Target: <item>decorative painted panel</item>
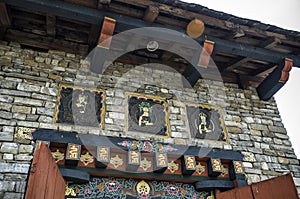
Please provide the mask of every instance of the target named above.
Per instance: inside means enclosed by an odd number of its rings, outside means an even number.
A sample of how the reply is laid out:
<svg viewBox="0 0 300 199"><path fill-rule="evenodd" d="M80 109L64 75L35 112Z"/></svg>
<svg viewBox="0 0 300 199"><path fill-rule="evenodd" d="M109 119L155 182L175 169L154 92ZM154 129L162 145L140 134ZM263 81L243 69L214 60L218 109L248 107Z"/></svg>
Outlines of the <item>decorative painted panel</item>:
<svg viewBox="0 0 300 199"><path fill-rule="evenodd" d="M220 109L218 108L207 105L201 104L187 104L186 107L188 123L189 128L191 137L193 138L206 139L204 140L226 141L227 139L227 135L223 119L221 113Z"/></svg>
<svg viewBox="0 0 300 199"><path fill-rule="evenodd" d="M212 192L201 191L201 192L196 191L192 184L186 184L173 182L155 181L138 180L117 178L92 178L89 183L80 185L74 184L67 184L66 199L72 198L91 199L108 199L112 198L117 199L169 199L208 199L213 199L214 197Z"/></svg>
<svg viewBox="0 0 300 199"><path fill-rule="evenodd" d="M59 88L58 101L57 99L58 104L56 109L55 120L58 123L64 123L78 125L82 126L101 127L103 128L104 121L105 107L104 108L105 92L100 89L89 89L76 86L68 85L60 85Z"/></svg>
<svg viewBox="0 0 300 199"><path fill-rule="evenodd" d="M154 96L144 96L139 94L127 93L128 104L127 123L127 130L131 132L138 132L161 137L169 137L169 129L170 131L167 109L167 104L163 98L159 98Z"/></svg>

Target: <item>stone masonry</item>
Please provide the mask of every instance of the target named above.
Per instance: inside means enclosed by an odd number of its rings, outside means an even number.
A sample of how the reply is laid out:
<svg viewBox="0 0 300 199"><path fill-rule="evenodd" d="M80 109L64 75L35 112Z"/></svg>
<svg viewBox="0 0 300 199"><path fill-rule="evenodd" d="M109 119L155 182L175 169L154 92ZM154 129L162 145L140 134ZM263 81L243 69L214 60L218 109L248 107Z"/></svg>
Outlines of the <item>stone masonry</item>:
<svg viewBox="0 0 300 199"><path fill-rule="evenodd" d="M300 192L300 166L286 131L283 125L274 99L267 101L260 101L254 88L239 89L237 85L207 80L199 80L194 88L183 88L181 75L169 68L161 70L159 66L152 67L144 66L135 66L116 62L107 68L103 75L94 74L88 70L84 57L59 51L39 52L28 49L24 49L17 43L0 42L0 177L0 198L10 199L23 197L26 187L26 182L31 160L33 159L34 143L26 144L14 142L14 135L16 127L44 128L65 131L74 131L91 134L153 140L171 144L203 146L228 150L240 150L250 157L243 165L248 178L249 183L260 181L280 175L287 172L292 172L299 192ZM54 118L59 84L71 84L83 86L87 88L100 88L106 90L106 108L104 129L68 125L54 123ZM126 132L126 92L139 93L166 98L168 109L171 132L171 138L159 138L147 137L143 135ZM228 142L216 142L190 138L186 117L185 103L216 105L222 108L228 135Z"/></svg>

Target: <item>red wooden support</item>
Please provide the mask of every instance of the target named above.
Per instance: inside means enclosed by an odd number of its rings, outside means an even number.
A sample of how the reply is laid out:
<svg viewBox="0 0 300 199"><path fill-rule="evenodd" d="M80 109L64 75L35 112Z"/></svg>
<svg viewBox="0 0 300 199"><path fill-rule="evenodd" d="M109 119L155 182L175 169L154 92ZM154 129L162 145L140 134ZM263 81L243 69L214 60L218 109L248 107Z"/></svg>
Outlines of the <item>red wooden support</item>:
<svg viewBox="0 0 300 199"><path fill-rule="evenodd" d="M207 67L209 63L211 56L212 53L214 48L214 43L213 41L205 40L204 42L202 51L199 58L198 65L198 66Z"/></svg>
<svg viewBox="0 0 300 199"><path fill-rule="evenodd" d="M287 174L279 177L252 184L252 185L241 187L228 191L216 194L216 199L286 199L298 199L297 191L291 174Z"/></svg>
<svg viewBox="0 0 300 199"><path fill-rule="evenodd" d="M108 17L105 17L103 23L102 28L98 42L98 47L100 47L108 49L110 48L110 46L112 38L115 28L116 20L113 19Z"/></svg>

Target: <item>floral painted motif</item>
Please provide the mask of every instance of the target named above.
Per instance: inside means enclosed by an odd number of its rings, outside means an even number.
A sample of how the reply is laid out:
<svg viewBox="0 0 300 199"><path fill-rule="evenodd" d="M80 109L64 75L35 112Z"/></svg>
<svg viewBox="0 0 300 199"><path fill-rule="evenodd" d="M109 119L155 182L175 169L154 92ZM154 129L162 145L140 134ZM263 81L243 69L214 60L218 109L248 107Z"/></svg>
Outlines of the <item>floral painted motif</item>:
<svg viewBox="0 0 300 199"><path fill-rule="evenodd" d="M114 191L118 190L120 186L119 182L115 181L116 180L111 180L107 182L106 181L105 185L108 191Z"/></svg>
<svg viewBox="0 0 300 199"><path fill-rule="evenodd" d="M123 142L119 142L118 145L123 147L128 150L137 150L141 152L156 152L165 153L179 150L169 145L165 145L158 143L152 143L148 141L121 141Z"/></svg>
<svg viewBox="0 0 300 199"><path fill-rule="evenodd" d="M68 184L68 196L66 193L66 198L95 199L111 199L109 198L118 199L199 199L209 199L213 198L212 193L203 191L201 192L197 192L192 184L174 183L159 181L152 181L138 180L118 178L92 178L89 183L83 184Z"/></svg>
<svg viewBox="0 0 300 199"><path fill-rule="evenodd" d="M167 186L167 192L171 195L178 195L179 189L178 187L172 184L171 184Z"/></svg>

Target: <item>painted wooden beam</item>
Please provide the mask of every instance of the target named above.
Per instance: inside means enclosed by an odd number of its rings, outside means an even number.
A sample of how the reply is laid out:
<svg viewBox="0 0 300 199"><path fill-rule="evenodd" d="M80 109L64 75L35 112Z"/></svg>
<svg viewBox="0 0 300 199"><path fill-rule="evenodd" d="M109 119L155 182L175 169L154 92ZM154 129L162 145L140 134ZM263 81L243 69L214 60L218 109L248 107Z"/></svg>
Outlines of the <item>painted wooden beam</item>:
<svg viewBox="0 0 300 199"><path fill-rule="evenodd" d="M44 129L38 129L32 133L33 140L38 140L52 142L63 143L67 144L68 143L73 143L78 145L99 146L104 147L117 148L127 150L127 148L117 144L123 141L132 141L132 140L120 138L114 138L85 134L80 134L80 136L74 132L66 132ZM192 146L188 147L179 145L167 145L176 149L172 151L168 151L168 154L181 155L192 155L202 157L214 158L217 157L221 159L231 160L242 161L244 156L240 152L236 151L232 151L226 150L216 149ZM162 165L159 167L163 167Z"/></svg>
<svg viewBox="0 0 300 199"><path fill-rule="evenodd" d="M226 190L233 189L235 187L233 182L228 180L204 180L195 183L195 188L197 191L212 190L219 189Z"/></svg>
<svg viewBox="0 0 300 199"><path fill-rule="evenodd" d="M66 181L71 181L75 183L85 183L89 182L90 178L90 175L86 172L75 169L62 168L60 167L59 169L62 175Z"/></svg>
<svg viewBox="0 0 300 199"><path fill-rule="evenodd" d="M257 90L259 97L263 100L269 100L277 91L281 89L288 80L289 78L289 72L291 71L293 64L293 60L289 59L283 59L278 65L276 69L274 69L272 73L266 78L264 80L258 87Z"/></svg>
<svg viewBox="0 0 300 199"><path fill-rule="evenodd" d="M143 20L121 15L114 13L85 7L56 0L48 1L50 0L1 0L1 2L11 5L23 8L30 9L34 11L50 14L92 24L100 24L104 17L107 16L113 18L118 22L116 26L116 30L122 31L134 28L147 27L160 27L165 28L164 25L147 22ZM204 36L195 40L201 43L206 39L210 40L215 42L214 50L217 51L240 56L254 58L252 59L260 60L273 63L277 63L281 60L286 58L293 59L295 67L300 67L300 56L286 54L263 48L252 46L231 41L227 41L222 39L217 38L208 36L204 37ZM185 30L177 27L169 27L180 32L185 35Z"/></svg>

